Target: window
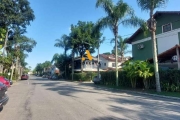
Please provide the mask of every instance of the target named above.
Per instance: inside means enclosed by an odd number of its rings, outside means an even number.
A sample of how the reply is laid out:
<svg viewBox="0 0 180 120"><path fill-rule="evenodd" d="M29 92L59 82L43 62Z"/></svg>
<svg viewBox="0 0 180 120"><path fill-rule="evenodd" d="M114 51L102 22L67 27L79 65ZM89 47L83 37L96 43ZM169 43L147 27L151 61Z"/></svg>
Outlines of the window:
<svg viewBox="0 0 180 120"><path fill-rule="evenodd" d="M162 26L162 32L166 32L171 31L172 27L171 23L167 24Z"/></svg>
<svg viewBox="0 0 180 120"><path fill-rule="evenodd" d="M104 66L106 66L106 63L104 63Z"/></svg>
<svg viewBox="0 0 180 120"><path fill-rule="evenodd" d="M112 67L115 67L115 63L112 63Z"/></svg>

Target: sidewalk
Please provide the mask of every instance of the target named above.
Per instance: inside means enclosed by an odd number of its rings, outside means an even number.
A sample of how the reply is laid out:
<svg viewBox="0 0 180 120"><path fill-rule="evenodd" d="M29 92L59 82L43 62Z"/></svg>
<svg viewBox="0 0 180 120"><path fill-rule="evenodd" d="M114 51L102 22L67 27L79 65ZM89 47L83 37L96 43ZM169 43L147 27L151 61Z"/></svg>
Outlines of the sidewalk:
<svg viewBox="0 0 180 120"><path fill-rule="evenodd" d="M155 94L142 92L129 90L118 89L116 88L111 88L104 86L99 86L98 84L98 87L100 87L112 90L116 90L128 93L140 94L141 95L146 95L150 96L163 98L175 100L179 100L180 102L180 98L176 97L167 96L163 95L159 95ZM92 82L78 82L81 83L90 83L95 84Z"/></svg>
<svg viewBox="0 0 180 120"><path fill-rule="evenodd" d="M132 93L138 94L145 95L146 95L150 96L163 98L175 100L179 100L180 102L180 98L176 97L167 96L163 95L160 95L148 93L140 92L127 90L115 89L118 90L125 92L129 93L127 92Z"/></svg>

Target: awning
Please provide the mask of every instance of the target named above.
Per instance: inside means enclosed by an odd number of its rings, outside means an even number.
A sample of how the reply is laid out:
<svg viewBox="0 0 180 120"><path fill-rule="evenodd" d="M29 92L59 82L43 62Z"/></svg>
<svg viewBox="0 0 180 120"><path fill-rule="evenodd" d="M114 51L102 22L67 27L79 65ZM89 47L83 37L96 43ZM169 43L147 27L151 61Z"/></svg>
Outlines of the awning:
<svg viewBox="0 0 180 120"><path fill-rule="evenodd" d="M176 50L176 48L178 48L180 52L180 45L175 45L175 46L158 55L158 61L161 62L168 60L171 60L174 55L177 55ZM153 60L153 58L149 59L148 61L152 62Z"/></svg>

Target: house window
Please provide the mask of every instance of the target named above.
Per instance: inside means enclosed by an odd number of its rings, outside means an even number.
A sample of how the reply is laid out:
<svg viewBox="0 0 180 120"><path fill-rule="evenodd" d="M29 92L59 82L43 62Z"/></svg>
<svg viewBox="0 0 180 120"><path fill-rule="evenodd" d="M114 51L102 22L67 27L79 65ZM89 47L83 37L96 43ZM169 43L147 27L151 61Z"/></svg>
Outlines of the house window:
<svg viewBox="0 0 180 120"><path fill-rule="evenodd" d="M106 66L106 63L104 63L104 66Z"/></svg>
<svg viewBox="0 0 180 120"><path fill-rule="evenodd" d="M167 24L162 26L162 30L163 34L165 32L171 31L172 30L172 26L171 23Z"/></svg>
<svg viewBox="0 0 180 120"><path fill-rule="evenodd" d="M115 67L115 63L112 63L112 67Z"/></svg>

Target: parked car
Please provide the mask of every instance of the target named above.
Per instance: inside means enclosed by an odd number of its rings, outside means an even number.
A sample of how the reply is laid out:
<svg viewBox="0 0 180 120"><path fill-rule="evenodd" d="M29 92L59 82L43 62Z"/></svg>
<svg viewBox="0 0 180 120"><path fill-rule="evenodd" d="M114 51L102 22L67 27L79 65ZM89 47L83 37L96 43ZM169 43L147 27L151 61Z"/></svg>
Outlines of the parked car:
<svg viewBox="0 0 180 120"><path fill-rule="evenodd" d="M43 75L42 78L46 78L46 75Z"/></svg>
<svg viewBox="0 0 180 120"><path fill-rule="evenodd" d="M5 77L1 76L0 77L0 82L4 84L8 87L10 87L10 82L5 79Z"/></svg>
<svg viewBox="0 0 180 120"><path fill-rule="evenodd" d="M1 82L0 83L0 111L4 110L3 109L3 105L4 107L7 103L9 99L9 97L7 95L7 86L5 85Z"/></svg>
<svg viewBox="0 0 180 120"><path fill-rule="evenodd" d="M21 80L28 80L29 78L30 77L26 74L24 74L21 76Z"/></svg>
<svg viewBox="0 0 180 120"><path fill-rule="evenodd" d="M13 81L6 78L4 79L10 82L10 85L14 84L13 83Z"/></svg>
<svg viewBox="0 0 180 120"><path fill-rule="evenodd" d="M98 80L98 76L95 76L93 79L94 84L99 84L101 81L101 75L99 73L99 78Z"/></svg>
<svg viewBox="0 0 180 120"><path fill-rule="evenodd" d="M58 77L55 75L54 75L50 78L53 80L58 80Z"/></svg>

